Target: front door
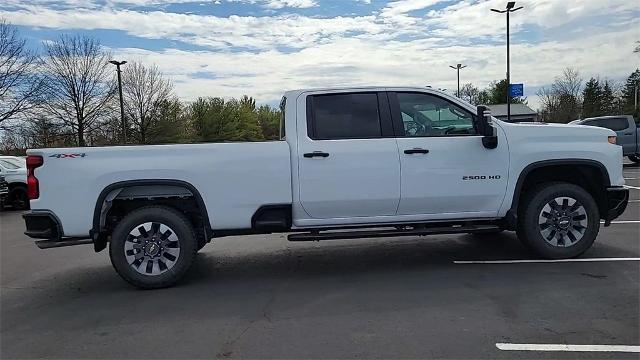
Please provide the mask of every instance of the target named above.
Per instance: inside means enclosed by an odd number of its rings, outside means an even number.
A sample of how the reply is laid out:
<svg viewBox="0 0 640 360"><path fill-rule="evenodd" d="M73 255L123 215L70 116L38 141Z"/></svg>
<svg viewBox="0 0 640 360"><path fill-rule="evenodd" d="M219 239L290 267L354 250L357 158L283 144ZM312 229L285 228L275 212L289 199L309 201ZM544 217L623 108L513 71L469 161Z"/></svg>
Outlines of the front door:
<svg viewBox="0 0 640 360"><path fill-rule="evenodd" d="M401 162L401 198L397 215L432 215L427 218L440 219L449 219L472 216L485 217L496 216L505 195L508 176L508 149L505 138L498 128L499 139L498 147L494 149L486 149L482 144L482 136L478 135L473 125L473 114L450 100L434 94L402 92L389 93L394 123L398 137L399 154Z"/></svg>
<svg viewBox="0 0 640 360"><path fill-rule="evenodd" d="M299 192L300 202L304 210L310 218L328 219L395 215L400 197L400 168L397 144L393 135L387 100L385 93L369 92L360 93L342 93L318 95L308 95L299 100L298 106L307 106L306 121L298 122L298 136Z"/></svg>

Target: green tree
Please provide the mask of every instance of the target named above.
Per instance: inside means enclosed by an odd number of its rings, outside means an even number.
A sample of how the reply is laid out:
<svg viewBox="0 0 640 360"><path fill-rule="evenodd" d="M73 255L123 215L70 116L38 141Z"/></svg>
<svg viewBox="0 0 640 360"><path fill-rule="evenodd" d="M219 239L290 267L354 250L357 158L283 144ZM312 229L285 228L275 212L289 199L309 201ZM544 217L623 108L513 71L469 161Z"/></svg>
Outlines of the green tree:
<svg viewBox="0 0 640 360"><path fill-rule="evenodd" d="M147 130L146 139L147 143L155 144L189 142L189 137L187 119L184 113L182 103L176 98L159 100L154 106L154 110L150 117L152 120Z"/></svg>
<svg viewBox="0 0 640 360"><path fill-rule="evenodd" d="M605 81L603 88L602 86L601 109L602 115L616 115L616 98L613 91L610 81Z"/></svg>
<svg viewBox="0 0 640 360"><path fill-rule="evenodd" d="M275 140L279 138L281 113L280 111L271 107L267 105L261 105L257 110L257 120L262 132L262 134L265 140Z"/></svg>
<svg viewBox="0 0 640 360"><path fill-rule="evenodd" d="M221 98L200 98L191 105L188 112L191 123L197 138L200 141L218 142L227 141L258 141L264 139L259 125L255 107L255 100L248 97L244 97L240 100L233 99L226 101Z"/></svg>
<svg viewBox="0 0 640 360"><path fill-rule="evenodd" d="M591 117L598 116L602 115L602 89L599 81L592 77L585 85L583 92L583 100L582 117L585 118Z"/></svg>
<svg viewBox="0 0 640 360"><path fill-rule="evenodd" d="M640 117L640 105L636 106L636 91L638 91L638 100L640 103L640 69L636 69L627 79L623 87L622 92L622 105L624 114L628 114L633 115L636 120Z"/></svg>
<svg viewBox="0 0 640 360"><path fill-rule="evenodd" d="M508 91L507 82L505 78L503 80L491 82L488 89L486 90L487 94L486 101L482 103L492 105L495 104L505 104ZM515 103L526 104L526 98L522 97L511 97L511 103Z"/></svg>

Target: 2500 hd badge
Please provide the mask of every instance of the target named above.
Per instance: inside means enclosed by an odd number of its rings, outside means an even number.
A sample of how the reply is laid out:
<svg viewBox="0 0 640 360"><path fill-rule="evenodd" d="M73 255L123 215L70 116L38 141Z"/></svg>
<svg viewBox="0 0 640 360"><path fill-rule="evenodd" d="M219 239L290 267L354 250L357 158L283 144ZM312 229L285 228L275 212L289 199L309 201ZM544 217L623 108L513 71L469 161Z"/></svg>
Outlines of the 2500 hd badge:
<svg viewBox="0 0 640 360"><path fill-rule="evenodd" d="M501 176L499 175L491 175L487 176L483 175L478 175L474 176L463 176L463 180L497 180L501 179Z"/></svg>

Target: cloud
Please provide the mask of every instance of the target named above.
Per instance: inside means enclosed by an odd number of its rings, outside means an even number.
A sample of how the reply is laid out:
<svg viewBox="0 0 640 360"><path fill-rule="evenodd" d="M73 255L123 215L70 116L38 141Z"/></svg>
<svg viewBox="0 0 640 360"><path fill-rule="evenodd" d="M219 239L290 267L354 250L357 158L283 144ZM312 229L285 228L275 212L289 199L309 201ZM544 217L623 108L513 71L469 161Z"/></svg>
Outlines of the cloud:
<svg viewBox="0 0 640 360"><path fill-rule="evenodd" d="M318 6L317 2L314 0L227 0L233 2L238 2L254 4L259 4L266 8L271 9L281 9L286 7L293 8L308 8Z"/></svg>
<svg viewBox="0 0 640 360"><path fill-rule="evenodd" d="M340 38L333 42L309 47L295 53L288 54L273 50L259 53L241 52L191 52L173 49L155 52L137 49L113 49L120 58L138 59L148 63L157 63L164 72L174 79L178 94L186 100L208 95L213 96L238 97L244 94L255 96L259 101L275 104L285 90L330 86L391 85L432 86L451 90L455 89L455 72L447 67L459 60L469 66L461 72L461 82L470 82L483 87L491 81L504 77L504 46L499 44L449 47L440 46L429 40L373 42L354 38ZM589 38L565 42L550 41L537 44L515 44L512 49L512 78L514 83L524 83L526 89L547 85L568 65L580 69L584 78L601 73L612 78L623 78L633 71L628 62L619 62L620 50L633 43L637 32L632 27L622 32L600 33ZM599 48L599 56L595 59L588 55L593 48ZM210 76L199 76L208 72Z"/></svg>
<svg viewBox="0 0 640 360"><path fill-rule="evenodd" d="M221 16L124 9L114 6L119 3L166 3L186 0L110 0L105 7L89 0L63 0L69 3L88 3L88 6L53 6L45 0L25 4L17 0L5 0L7 6L0 5L0 15L19 25L69 31L107 29L124 31L122 38L125 45L128 37L178 41L174 48L154 51L124 46L111 49L120 58L155 63L174 80L179 95L187 100L202 96L229 96L253 95L263 102L276 103L284 90L309 87L368 84L432 86L451 89L455 88L455 72L447 67L460 62L469 66L461 72L461 81L484 87L491 81L504 77L504 17L490 11L490 7L504 7L504 1L394 0L379 10L362 15L327 17L304 15L288 10L286 14L275 14L268 9L284 8L313 8L321 13L323 5L332 0L230 0L260 5L264 10L262 16ZM526 8L512 16L512 81L525 83L525 89L546 85L567 66L577 67L586 77L598 74L612 78L623 78L636 68L631 52L640 24L637 7L631 2L619 0L532 0L522 3ZM179 47L185 43L201 46L202 51L188 51ZM532 27L538 33L535 38L525 38Z"/></svg>

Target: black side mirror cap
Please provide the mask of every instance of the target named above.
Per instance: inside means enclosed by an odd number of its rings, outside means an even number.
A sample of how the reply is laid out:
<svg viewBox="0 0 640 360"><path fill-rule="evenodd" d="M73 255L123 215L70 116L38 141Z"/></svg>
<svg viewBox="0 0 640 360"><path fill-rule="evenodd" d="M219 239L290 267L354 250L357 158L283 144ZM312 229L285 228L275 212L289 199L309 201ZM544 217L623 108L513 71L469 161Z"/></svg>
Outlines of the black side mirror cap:
<svg viewBox="0 0 640 360"><path fill-rule="evenodd" d="M495 149L498 144L497 131L492 125L490 111L488 107L481 105L477 106L477 111L475 119L476 121L476 128L479 134L483 135L482 142L484 147L488 149Z"/></svg>

